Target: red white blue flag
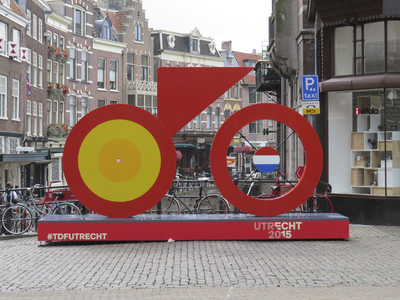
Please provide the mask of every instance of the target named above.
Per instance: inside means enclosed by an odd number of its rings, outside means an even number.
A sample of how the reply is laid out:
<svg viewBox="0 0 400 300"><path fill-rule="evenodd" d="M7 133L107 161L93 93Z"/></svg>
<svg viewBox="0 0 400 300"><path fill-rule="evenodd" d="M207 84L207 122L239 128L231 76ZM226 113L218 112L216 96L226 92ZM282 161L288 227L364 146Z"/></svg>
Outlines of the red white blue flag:
<svg viewBox="0 0 400 300"><path fill-rule="evenodd" d="M278 167L280 163L280 158L278 152L274 149L270 147L263 147L256 151L253 157L253 162L259 171L266 173L269 173L275 171Z"/></svg>
<svg viewBox="0 0 400 300"><path fill-rule="evenodd" d="M31 96L31 85L29 80L29 76L27 73L27 79L26 77L28 88L28 95Z"/></svg>

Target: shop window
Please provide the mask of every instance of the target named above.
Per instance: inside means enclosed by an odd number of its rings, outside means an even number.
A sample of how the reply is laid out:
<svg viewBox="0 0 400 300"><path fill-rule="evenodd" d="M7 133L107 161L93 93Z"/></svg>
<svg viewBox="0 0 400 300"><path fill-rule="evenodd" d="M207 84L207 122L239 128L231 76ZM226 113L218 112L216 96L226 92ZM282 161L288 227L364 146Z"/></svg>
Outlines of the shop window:
<svg viewBox="0 0 400 300"><path fill-rule="evenodd" d="M385 90L365 90L353 92L329 93L328 117L329 157L329 182L336 193L390 196L396 196L400 195L400 148L400 133L398 125L400 121L400 89L387 89ZM350 139L342 139L346 132L350 132Z"/></svg>

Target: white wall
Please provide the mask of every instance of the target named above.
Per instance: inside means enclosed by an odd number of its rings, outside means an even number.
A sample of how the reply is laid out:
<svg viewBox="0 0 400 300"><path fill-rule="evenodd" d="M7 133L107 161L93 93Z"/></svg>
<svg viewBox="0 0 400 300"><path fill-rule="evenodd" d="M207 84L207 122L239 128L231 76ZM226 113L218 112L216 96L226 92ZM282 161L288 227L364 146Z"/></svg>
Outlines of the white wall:
<svg viewBox="0 0 400 300"><path fill-rule="evenodd" d="M351 173L350 162L352 122L352 116L353 112L352 103L352 92L332 92L328 94L328 123L329 145L329 182L332 186L332 193L350 193Z"/></svg>

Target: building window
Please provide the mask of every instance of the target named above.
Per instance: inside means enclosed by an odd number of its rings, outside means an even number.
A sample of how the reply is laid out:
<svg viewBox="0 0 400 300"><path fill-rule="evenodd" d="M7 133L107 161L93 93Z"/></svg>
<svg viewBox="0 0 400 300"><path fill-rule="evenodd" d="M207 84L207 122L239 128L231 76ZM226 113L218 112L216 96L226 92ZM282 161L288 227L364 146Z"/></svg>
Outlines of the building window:
<svg viewBox="0 0 400 300"><path fill-rule="evenodd" d="M38 71L38 81L37 83L39 88L42 88L43 86L43 57L42 55L38 55L39 60Z"/></svg>
<svg viewBox="0 0 400 300"><path fill-rule="evenodd" d="M148 56L143 56L142 54L141 59L141 80L144 81L148 81L148 75L149 61Z"/></svg>
<svg viewBox="0 0 400 300"><path fill-rule="evenodd" d="M224 97L224 99L230 99L230 89L229 89L225 92Z"/></svg>
<svg viewBox="0 0 400 300"><path fill-rule="evenodd" d="M32 131L31 126L32 126L31 121L32 123L32 111L31 100L26 100L27 117L27 134L30 135Z"/></svg>
<svg viewBox="0 0 400 300"><path fill-rule="evenodd" d="M225 120L229 118L231 114L231 110L229 109L225 109L224 114L224 118Z"/></svg>
<svg viewBox="0 0 400 300"><path fill-rule="evenodd" d="M38 34L38 39L41 44L43 41L43 23L42 19L39 18Z"/></svg>
<svg viewBox="0 0 400 300"><path fill-rule="evenodd" d="M196 128L197 130L201 129L201 116L200 114L196 116Z"/></svg>
<svg viewBox="0 0 400 300"><path fill-rule="evenodd" d="M7 118L7 77L5 76L0 75L0 118Z"/></svg>
<svg viewBox="0 0 400 300"><path fill-rule="evenodd" d="M52 60L47 60L47 83L51 83L52 81L51 82L52 74Z"/></svg>
<svg viewBox="0 0 400 300"><path fill-rule="evenodd" d="M76 80L76 49L74 48L70 48L70 79L72 80Z"/></svg>
<svg viewBox="0 0 400 300"><path fill-rule="evenodd" d="M59 122L60 124L64 124L65 123L64 112L64 102L61 101L59 104Z"/></svg>
<svg viewBox="0 0 400 300"><path fill-rule="evenodd" d="M268 139L270 141L275 141L275 132L273 132L275 129L275 125L276 121L270 120L268 120L268 130L269 128Z"/></svg>
<svg viewBox="0 0 400 300"><path fill-rule="evenodd" d="M48 125L52 123L51 114L51 110L52 104L51 100L47 100L47 110L46 108L47 116L47 125Z"/></svg>
<svg viewBox="0 0 400 300"><path fill-rule="evenodd" d="M32 36L36 41L37 39L37 15L35 14L33 14L32 23Z"/></svg>
<svg viewBox="0 0 400 300"><path fill-rule="evenodd" d="M257 88L249 88L249 103L251 104L262 103L262 93L257 92L256 89Z"/></svg>
<svg viewBox="0 0 400 300"><path fill-rule="evenodd" d="M134 58L134 54L130 53L127 53L127 80L129 81L133 81L135 78L135 69Z"/></svg>
<svg viewBox="0 0 400 300"><path fill-rule="evenodd" d="M88 112L88 98L86 97L82 97L81 99L82 103L81 114L82 117L86 115Z"/></svg>
<svg viewBox="0 0 400 300"><path fill-rule="evenodd" d="M190 39L191 43L191 52L199 52L199 40L197 39L192 38Z"/></svg>
<svg viewBox="0 0 400 300"><path fill-rule="evenodd" d="M58 48L58 34L54 33L53 36L53 47Z"/></svg>
<svg viewBox="0 0 400 300"><path fill-rule="evenodd" d="M215 110L215 129L218 129L220 126L220 109L217 107Z"/></svg>
<svg viewBox="0 0 400 300"><path fill-rule="evenodd" d="M57 101L53 101L53 106L52 117L53 123L59 123L58 120L58 103Z"/></svg>
<svg viewBox="0 0 400 300"><path fill-rule="evenodd" d="M98 107L101 107L106 105L106 100L104 99L98 99Z"/></svg>
<svg viewBox="0 0 400 300"><path fill-rule="evenodd" d="M247 67L251 67L255 68L256 66L257 61L251 60L244 60L244 66ZM249 74L251 75L255 75L255 70L251 70Z"/></svg>
<svg viewBox="0 0 400 300"><path fill-rule="evenodd" d="M139 25L135 25L135 41L142 41L142 27Z"/></svg>
<svg viewBox="0 0 400 300"><path fill-rule="evenodd" d="M77 120L76 115L77 117L76 102L76 96L70 96L70 126L72 127L76 124Z"/></svg>
<svg viewBox="0 0 400 300"><path fill-rule="evenodd" d="M20 59L19 46L20 48L20 31L14 28L13 29L13 42L17 44L16 49L17 55L13 57L14 59L19 61Z"/></svg>
<svg viewBox="0 0 400 300"><path fill-rule="evenodd" d="M110 105L113 104L118 104L118 100L110 100Z"/></svg>
<svg viewBox="0 0 400 300"><path fill-rule="evenodd" d="M258 120L258 121L253 122L249 124L249 133L261 134L262 133L263 127L262 120Z"/></svg>
<svg viewBox="0 0 400 300"><path fill-rule="evenodd" d="M193 120L192 120L187 124L187 128L191 130L193 129Z"/></svg>
<svg viewBox="0 0 400 300"><path fill-rule="evenodd" d="M0 55L4 55L7 56L7 52L8 44L7 42L8 38L8 26L7 24L0 21L0 41L1 39L0 46L3 51L0 52Z"/></svg>
<svg viewBox="0 0 400 300"><path fill-rule="evenodd" d="M37 103L36 101L32 101L32 108L33 124L32 133L33 135L37 135Z"/></svg>
<svg viewBox="0 0 400 300"><path fill-rule="evenodd" d="M59 69L58 71L59 66L58 62L54 62L53 73L53 82L55 83L59 83L58 79Z"/></svg>
<svg viewBox="0 0 400 300"><path fill-rule="evenodd" d="M350 26L338 27L334 29L334 58L335 76L353 75L392 72L400 72L400 54L397 48L400 42L400 21L392 20L394 21L386 21L372 22L354 26Z"/></svg>
<svg viewBox="0 0 400 300"><path fill-rule="evenodd" d="M31 85L36 87L37 85L37 52L33 51L32 54L32 68L31 81Z"/></svg>
<svg viewBox="0 0 400 300"><path fill-rule="evenodd" d="M211 107L208 107L207 110L207 130L211 130L212 128L212 111Z"/></svg>
<svg viewBox="0 0 400 300"><path fill-rule="evenodd" d="M84 36L85 35L86 19L86 15L85 11L80 10L76 8L74 8L74 19L73 23L74 27L73 32L76 34Z"/></svg>
<svg viewBox="0 0 400 300"><path fill-rule="evenodd" d="M60 84L65 84L65 66L64 64L60 64Z"/></svg>
<svg viewBox="0 0 400 300"><path fill-rule="evenodd" d="M65 37L61 36L60 37L59 45L61 49L65 50Z"/></svg>
<svg viewBox="0 0 400 300"><path fill-rule="evenodd" d="M110 60L110 90L117 90L117 61L115 60Z"/></svg>
<svg viewBox="0 0 400 300"><path fill-rule="evenodd" d="M26 32L28 36L31 36L32 32L31 34L32 20L31 12L28 8L26 12L27 16L27 17L30 22L27 27L27 32Z"/></svg>
<svg viewBox="0 0 400 300"><path fill-rule="evenodd" d="M88 80L88 52L86 51L82 51L81 54L81 78L83 82L87 82Z"/></svg>
<svg viewBox="0 0 400 300"><path fill-rule="evenodd" d="M42 103L38 103L38 132L39 136L43 136L43 105Z"/></svg>
<svg viewBox="0 0 400 300"><path fill-rule="evenodd" d="M52 32L47 30L48 36L46 39L47 42L47 46L50 47L52 46Z"/></svg>
<svg viewBox="0 0 400 300"><path fill-rule="evenodd" d="M12 81L12 119L15 120L19 120L19 107L20 103L19 98L19 81L14 79Z"/></svg>
<svg viewBox="0 0 400 300"><path fill-rule="evenodd" d="M237 83L233 86L232 97L234 99L239 99L239 84Z"/></svg>
<svg viewBox="0 0 400 300"><path fill-rule="evenodd" d="M106 20L105 20L102 25L101 33L100 37L103 39L112 40L111 36L111 27L110 23Z"/></svg>
<svg viewBox="0 0 400 300"><path fill-rule="evenodd" d="M97 73L98 88L104 89L105 87L105 59L103 58L98 58L98 68Z"/></svg>
<svg viewBox="0 0 400 300"><path fill-rule="evenodd" d="M136 106L141 108L151 113L156 116L157 116L157 98L156 96L144 95L137 95L137 101Z"/></svg>

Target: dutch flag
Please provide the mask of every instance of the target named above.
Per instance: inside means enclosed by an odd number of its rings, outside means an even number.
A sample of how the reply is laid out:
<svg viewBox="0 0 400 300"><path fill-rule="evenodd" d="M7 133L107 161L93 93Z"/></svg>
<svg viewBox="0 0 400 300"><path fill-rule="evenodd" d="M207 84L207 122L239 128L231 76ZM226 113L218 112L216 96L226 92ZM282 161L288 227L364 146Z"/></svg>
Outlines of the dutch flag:
<svg viewBox="0 0 400 300"><path fill-rule="evenodd" d="M263 147L256 151L253 157L253 162L257 169L262 172L267 173L269 173L275 171L278 167L280 163L280 158L278 152L274 149L270 147Z"/></svg>

